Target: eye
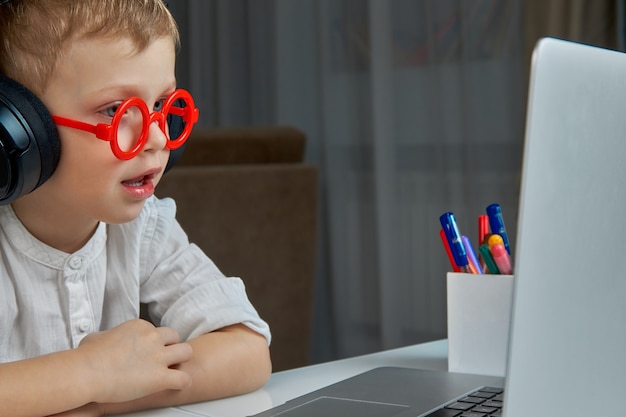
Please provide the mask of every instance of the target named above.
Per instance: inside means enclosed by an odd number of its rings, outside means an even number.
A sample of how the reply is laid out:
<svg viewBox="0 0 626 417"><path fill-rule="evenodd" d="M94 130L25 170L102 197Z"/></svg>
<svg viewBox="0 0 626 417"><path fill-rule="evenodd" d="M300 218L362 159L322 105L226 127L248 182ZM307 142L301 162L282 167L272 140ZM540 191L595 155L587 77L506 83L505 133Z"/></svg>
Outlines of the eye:
<svg viewBox="0 0 626 417"><path fill-rule="evenodd" d="M100 114L101 113L108 117L112 118L115 114L121 103L116 103L102 110L101 110Z"/></svg>
<svg viewBox="0 0 626 417"><path fill-rule="evenodd" d="M159 112L163 110L164 102L165 102L165 98L164 98L160 100L156 102L155 102L153 110L155 112Z"/></svg>

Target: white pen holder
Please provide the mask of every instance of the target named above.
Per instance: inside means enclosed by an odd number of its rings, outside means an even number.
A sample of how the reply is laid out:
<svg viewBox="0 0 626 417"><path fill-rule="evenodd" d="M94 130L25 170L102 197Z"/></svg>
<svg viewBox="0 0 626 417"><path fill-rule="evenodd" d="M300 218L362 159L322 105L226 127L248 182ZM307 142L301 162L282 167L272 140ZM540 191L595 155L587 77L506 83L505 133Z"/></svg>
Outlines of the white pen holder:
<svg viewBox="0 0 626 417"><path fill-rule="evenodd" d="M455 372L499 376L505 376L508 351L508 341L511 313L513 286L513 275L480 275L448 272L447 277L447 309L449 354L448 355L448 367L450 372Z"/></svg>

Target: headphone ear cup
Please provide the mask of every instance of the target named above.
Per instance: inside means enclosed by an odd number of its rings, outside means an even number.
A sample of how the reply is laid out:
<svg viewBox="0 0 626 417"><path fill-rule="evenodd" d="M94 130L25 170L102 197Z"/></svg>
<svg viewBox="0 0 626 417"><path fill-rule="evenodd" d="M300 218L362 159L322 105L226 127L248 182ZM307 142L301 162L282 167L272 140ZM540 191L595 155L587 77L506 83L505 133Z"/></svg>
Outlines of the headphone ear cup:
<svg viewBox="0 0 626 417"><path fill-rule="evenodd" d="M60 142L56 125L46 107L37 96L20 83L0 74L0 205L8 204L21 196L31 192L48 180L56 168L60 158Z"/></svg>

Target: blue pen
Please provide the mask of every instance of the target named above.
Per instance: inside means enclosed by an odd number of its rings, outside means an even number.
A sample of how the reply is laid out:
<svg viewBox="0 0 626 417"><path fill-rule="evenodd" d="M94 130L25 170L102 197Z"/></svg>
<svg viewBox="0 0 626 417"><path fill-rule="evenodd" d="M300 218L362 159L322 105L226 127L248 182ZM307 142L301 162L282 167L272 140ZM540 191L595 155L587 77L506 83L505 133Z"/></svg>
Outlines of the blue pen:
<svg viewBox="0 0 626 417"><path fill-rule="evenodd" d="M501 236L506 250L510 256L510 249L508 236L506 230L502 216L502 213L500 205L495 203L490 205L485 209L489 218L489 222L491 233L497 234Z"/></svg>
<svg viewBox="0 0 626 417"><path fill-rule="evenodd" d="M440 221L451 250L455 262L462 272L471 273L468 258L454 216L452 212L447 212L440 216Z"/></svg>

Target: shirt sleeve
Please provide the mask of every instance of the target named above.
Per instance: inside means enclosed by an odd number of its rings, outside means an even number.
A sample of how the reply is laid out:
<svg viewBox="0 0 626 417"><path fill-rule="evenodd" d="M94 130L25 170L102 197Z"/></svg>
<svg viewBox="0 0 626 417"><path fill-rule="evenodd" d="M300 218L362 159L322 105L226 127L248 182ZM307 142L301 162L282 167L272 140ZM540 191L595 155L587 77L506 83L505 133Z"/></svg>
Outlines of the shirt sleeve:
<svg viewBox="0 0 626 417"><path fill-rule="evenodd" d="M241 323L265 337L269 345L271 336L268 324L262 320L248 298L243 281L237 277L226 277L199 247L189 242L187 236L175 218L176 207L174 201L168 198L161 200L152 197L146 203L144 210L143 234L140 252L140 265L142 278L141 289L141 301L148 304L151 317L163 326L175 328L184 341L230 325Z"/></svg>

